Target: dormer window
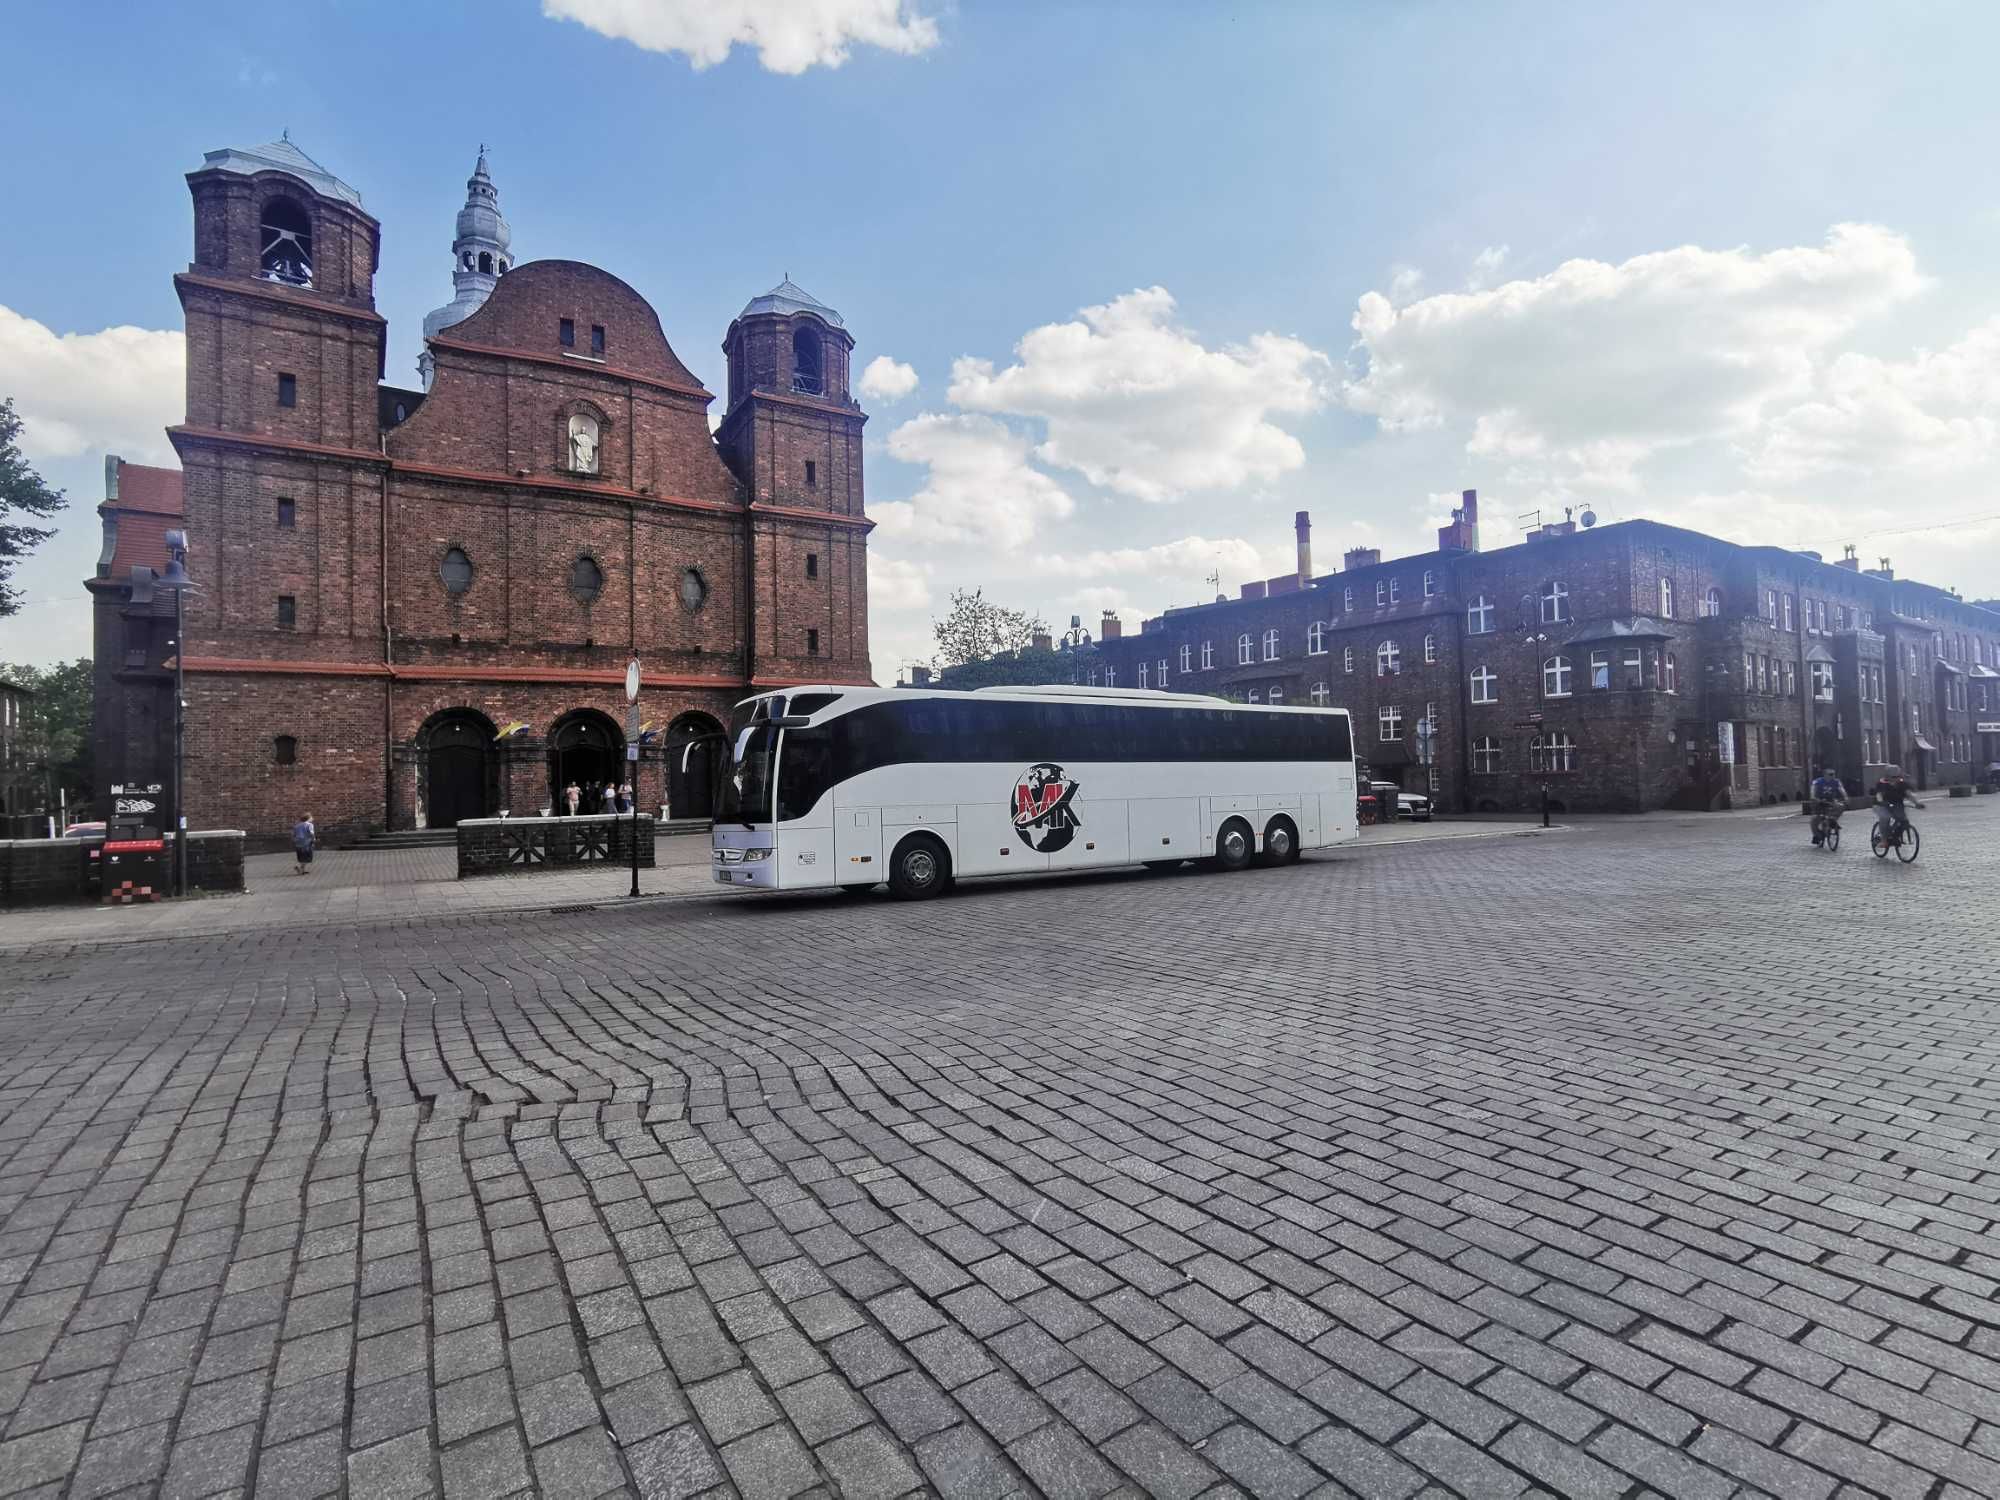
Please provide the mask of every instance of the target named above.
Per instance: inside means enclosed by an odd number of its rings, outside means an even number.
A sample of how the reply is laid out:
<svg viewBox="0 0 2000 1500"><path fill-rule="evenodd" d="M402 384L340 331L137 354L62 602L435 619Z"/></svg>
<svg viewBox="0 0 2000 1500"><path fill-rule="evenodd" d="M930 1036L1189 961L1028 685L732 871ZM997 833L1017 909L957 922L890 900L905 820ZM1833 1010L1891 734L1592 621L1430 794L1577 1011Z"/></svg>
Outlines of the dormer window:
<svg viewBox="0 0 2000 1500"><path fill-rule="evenodd" d="M302 207L289 198L275 197L265 203L260 226L260 278L288 285L307 288L313 285L313 254L311 221Z"/></svg>

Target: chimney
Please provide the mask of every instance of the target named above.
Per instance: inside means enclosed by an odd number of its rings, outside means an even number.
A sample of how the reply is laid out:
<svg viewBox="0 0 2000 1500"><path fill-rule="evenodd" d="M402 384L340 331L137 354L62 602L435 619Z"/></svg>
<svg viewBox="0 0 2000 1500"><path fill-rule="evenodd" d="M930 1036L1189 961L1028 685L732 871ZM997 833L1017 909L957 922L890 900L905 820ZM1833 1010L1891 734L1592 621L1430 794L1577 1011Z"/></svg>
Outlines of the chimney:
<svg viewBox="0 0 2000 1500"><path fill-rule="evenodd" d="M1848 543L1844 549L1844 556L1836 560L1835 565L1853 572L1860 572L1860 564L1853 545Z"/></svg>
<svg viewBox="0 0 2000 1500"><path fill-rule="evenodd" d="M1241 586L1240 595L1242 599L1247 600L1261 599L1266 597L1267 587L1265 581L1247 582Z"/></svg>
<svg viewBox="0 0 2000 1500"><path fill-rule="evenodd" d="M119 480L122 458L114 454L107 454L105 458L105 487L104 491L106 503L116 503L119 498Z"/></svg>
<svg viewBox="0 0 2000 1500"><path fill-rule="evenodd" d="M1888 557L1884 556L1878 559L1879 566L1877 568L1864 570L1867 575L1887 581L1893 581L1895 576Z"/></svg>
<svg viewBox="0 0 2000 1500"><path fill-rule="evenodd" d="M1344 554L1343 571L1350 571L1377 564L1381 561L1380 548L1352 548Z"/></svg>
<svg viewBox="0 0 2000 1500"><path fill-rule="evenodd" d="M1310 538L1311 524L1309 512L1300 509L1295 515L1297 574L1299 587L1308 587L1311 580L1311 553Z"/></svg>
<svg viewBox="0 0 2000 1500"><path fill-rule="evenodd" d="M1462 505L1453 510L1451 523L1437 530L1439 550L1479 551L1477 504L1477 490L1469 489L1462 492Z"/></svg>
<svg viewBox="0 0 2000 1500"><path fill-rule="evenodd" d="M1122 627L1120 619L1116 612L1107 609L1102 614L1099 639L1105 641L1120 639L1122 635Z"/></svg>
<svg viewBox="0 0 2000 1500"><path fill-rule="evenodd" d="M1031 648L1038 651L1049 651L1053 649L1053 638L1047 630L1037 630L1031 634Z"/></svg>

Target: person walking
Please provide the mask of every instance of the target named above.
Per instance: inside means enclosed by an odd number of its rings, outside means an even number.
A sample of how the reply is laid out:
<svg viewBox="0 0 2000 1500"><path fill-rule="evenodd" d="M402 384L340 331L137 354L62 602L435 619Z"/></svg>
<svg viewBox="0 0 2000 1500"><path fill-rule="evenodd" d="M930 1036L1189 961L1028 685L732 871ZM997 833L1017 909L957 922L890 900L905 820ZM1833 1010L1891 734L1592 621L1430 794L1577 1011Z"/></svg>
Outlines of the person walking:
<svg viewBox="0 0 2000 1500"><path fill-rule="evenodd" d="M565 788L563 794L569 816L573 817L577 815L581 796L581 791L577 783L573 779Z"/></svg>
<svg viewBox="0 0 2000 1500"><path fill-rule="evenodd" d="M616 787L613 783L607 781L602 788L602 812L609 815L615 815L619 810Z"/></svg>
<svg viewBox="0 0 2000 1500"><path fill-rule="evenodd" d="M302 875L309 873L317 843L317 835L312 816L309 812L301 815L292 832L292 838L296 861L295 874Z"/></svg>
<svg viewBox="0 0 2000 1500"><path fill-rule="evenodd" d="M634 789L630 782L621 782L618 788L618 812L629 815L633 810Z"/></svg>

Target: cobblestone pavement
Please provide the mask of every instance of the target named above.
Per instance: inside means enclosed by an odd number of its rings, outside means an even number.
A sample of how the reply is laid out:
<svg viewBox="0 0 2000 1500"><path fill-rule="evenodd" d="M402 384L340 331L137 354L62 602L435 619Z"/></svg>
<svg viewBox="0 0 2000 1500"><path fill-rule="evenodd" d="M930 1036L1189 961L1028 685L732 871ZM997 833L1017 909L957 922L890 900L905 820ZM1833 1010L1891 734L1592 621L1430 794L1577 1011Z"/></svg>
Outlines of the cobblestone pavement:
<svg viewBox="0 0 2000 1500"><path fill-rule="evenodd" d="M1995 1027L2000 807L1933 801L1917 866L1811 851L1796 820L1601 823L1571 834L1369 848L1241 876L1130 874L985 887L924 907L842 898L724 900L10 953L0 976L0 1493L423 1496L1111 1494L1963 1497L2000 1495L2000 1030Z"/></svg>

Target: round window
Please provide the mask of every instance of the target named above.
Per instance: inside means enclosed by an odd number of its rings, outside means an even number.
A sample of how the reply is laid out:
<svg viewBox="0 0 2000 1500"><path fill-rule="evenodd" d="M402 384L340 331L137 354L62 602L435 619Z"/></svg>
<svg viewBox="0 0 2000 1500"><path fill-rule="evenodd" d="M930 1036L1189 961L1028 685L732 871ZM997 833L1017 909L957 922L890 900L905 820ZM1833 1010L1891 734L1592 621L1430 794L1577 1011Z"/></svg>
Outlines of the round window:
<svg viewBox="0 0 2000 1500"><path fill-rule="evenodd" d="M439 575L448 592L454 595L460 595L468 591L473 577L473 567L468 555L462 548L454 547L447 551L439 565Z"/></svg>
<svg viewBox="0 0 2000 1500"><path fill-rule="evenodd" d="M709 588L700 570L695 567L688 567L682 571L679 588L681 601L688 610L698 610L708 598Z"/></svg>
<svg viewBox="0 0 2000 1500"><path fill-rule="evenodd" d="M605 582L603 570L594 558L585 555L577 558L572 568L570 578L570 589L574 596L584 603L593 602L601 593Z"/></svg>

